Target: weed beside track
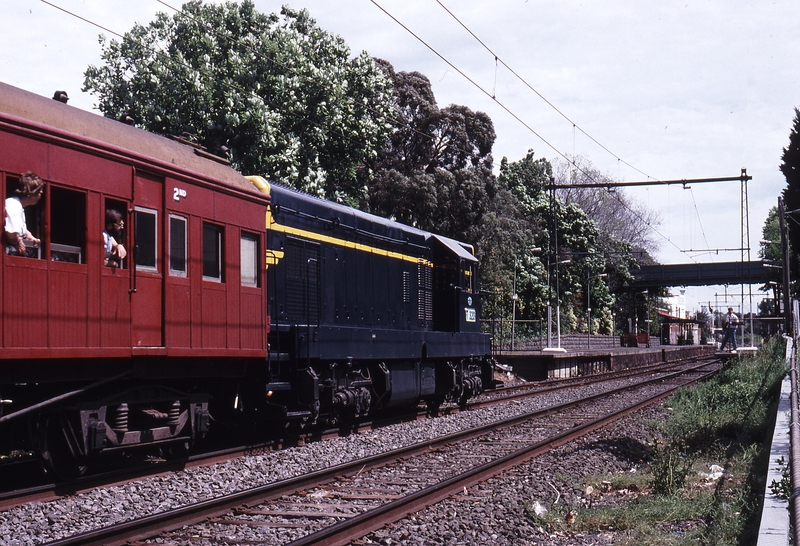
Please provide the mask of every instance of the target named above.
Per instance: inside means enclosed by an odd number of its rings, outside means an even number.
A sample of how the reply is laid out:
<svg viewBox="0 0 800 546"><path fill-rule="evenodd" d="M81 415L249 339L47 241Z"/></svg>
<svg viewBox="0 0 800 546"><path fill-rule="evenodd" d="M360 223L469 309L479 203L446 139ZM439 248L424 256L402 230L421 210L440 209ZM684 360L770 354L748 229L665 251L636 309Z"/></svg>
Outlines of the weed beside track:
<svg viewBox="0 0 800 546"><path fill-rule="evenodd" d="M615 543L624 545L755 544L758 530L774 419L782 380L786 372L783 339L772 339L754 355L737 358L711 380L679 391L664 404L664 419L644 422L643 436L651 437L637 472L597 475L583 478L586 493L580 504L571 506L564 504L543 514L532 506L528 512L536 525L551 532L551 536L570 536L611 532Z"/></svg>

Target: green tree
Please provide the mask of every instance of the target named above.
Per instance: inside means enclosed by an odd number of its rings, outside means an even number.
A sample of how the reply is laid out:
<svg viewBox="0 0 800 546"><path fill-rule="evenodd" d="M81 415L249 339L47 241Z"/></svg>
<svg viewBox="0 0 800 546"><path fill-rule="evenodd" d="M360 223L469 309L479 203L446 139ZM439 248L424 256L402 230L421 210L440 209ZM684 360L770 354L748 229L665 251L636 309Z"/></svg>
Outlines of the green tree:
<svg viewBox="0 0 800 546"><path fill-rule="evenodd" d="M417 227L475 244L480 237L482 217L487 211L495 190L492 172L491 150L496 137L491 119L483 112L474 112L465 106L453 105L440 109L437 104L428 78L417 72L395 72L389 62L377 61L394 85L395 131L365 173L374 173L372 179L364 182L369 185L369 200L365 205L375 214L393 218Z"/></svg>
<svg viewBox="0 0 800 546"><path fill-rule="evenodd" d="M226 146L232 164L242 172L262 175L285 182L310 193L352 203L364 198L367 190L357 179L356 169L377 152L390 134L392 110L391 82L365 52L350 59L350 50L342 39L319 28L306 10L282 9L280 14L261 15L251 0L239 3L211 4L188 2L172 17L160 12L148 26L136 24L119 42L101 37L103 66L90 66L85 73L84 90L98 94L100 110L109 118L128 113L140 127L157 133L186 136L214 153Z"/></svg>
<svg viewBox="0 0 800 546"><path fill-rule="evenodd" d="M800 209L800 110L794 108L795 116L789 138L789 144L783 151L780 169L786 179L787 185L783 191L784 203L787 210L793 210ZM787 223L790 243L793 248L800 248L800 224L790 221ZM797 279L798 256L793 255L791 262L792 278Z"/></svg>
<svg viewBox="0 0 800 546"><path fill-rule="evenodd" d="M568 331L587 328L587 289L591 290L593 332L609 332L611 328L611 307L614 301L605 279L599 276L610 272L604 254L598 245L599 234L593 223L577 205L563 202L546 189L552 178L552 166L545 158L536 159L532 150L525 157L515 163L503 158L497 183L499 191L507 191L515 200L519 218L516 223L517 235L502 249L508 256L496 276L512 277L513 267L517 266L518 316L522 319L538 320L545 317L548 301L555 305L557 297L561 311L562 329ZM533 248L541 249L540 254L535 254ZM558 273L558 295L555 281Z"/></svg>

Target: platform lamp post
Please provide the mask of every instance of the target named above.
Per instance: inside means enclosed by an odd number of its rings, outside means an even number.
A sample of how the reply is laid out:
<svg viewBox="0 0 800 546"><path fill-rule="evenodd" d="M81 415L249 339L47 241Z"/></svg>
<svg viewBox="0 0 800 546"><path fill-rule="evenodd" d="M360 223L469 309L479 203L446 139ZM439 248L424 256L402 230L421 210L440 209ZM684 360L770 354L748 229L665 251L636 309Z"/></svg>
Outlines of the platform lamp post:
<svg viewBox="0 0 800 546"><path fill-rule="evenodd" d="M571 264L571 259L566 259L555 262L555 294L556 300L555 304L556 320L556 329L557 347L552 347L551 342L552 305L550 301L552 297L550 286L549 274L548 276L548 312L547 316L548 322L548 346L542 351L549 352L567 352L561 346L560 311L560 298L559 275L559 265Z"/></svg>
<svg viewBox="0 0 800 546"><path fill-rule="evenodd" d="M649 340L650 332L652 320L650 313L650 303L649 290L645 290L643 293L645 296L645 304L646 319L645 317L647 339ZM648 342L649 347L649 341Z"/></svg>
<svg viewBox="0 0 800 546"><path fill-rule="evenodd" d="M645 305L645 321L646 329L649 325L649 289L645 289L636 293L644 295ZM636 301L634 301L634 306L636 323L634 329L637 335L640 333L638 319L638 315L639 317ZM648 331L649 334L649 328Z"/></svg>
<svg viewBox="0 0 800 546"><path fill-rule="evenodd" d="M512 320L511 343L511 352L513 353L515 346L515 323L516 305L518 298L516 287L517 273L517 260L515 257L514 268L514 272L512 292Z"/></svg>
<svg viewBox="0 0 800 546"><path fill-rule="evenodd" d="M558 226L557 203L555 195L555 178L550 176L550 203L552 218L552 238L549 242L548 251L548 263L547 267L548 281L547 335L548 340L547 347L542 351L549 352L567 352L561 347L560 328L560 308L559 263L568 263L572 260L559 261L558 230ZM556 309L557 347L552 347L552 293L550 285L551 273L551 256L555 258L555 275Z"/></svg>
<svg viewBox="0 0 800 546"><path fill-rule="evenodd" d="M591 348L590 347L592 326L591 315L590 290L590 286L591 280L598 278L606 278L608 274L604 273L599 275L591 276L587 276L587 283L586 287L587 295L587 327L588 325L587 333L587 349Z"/></svg>

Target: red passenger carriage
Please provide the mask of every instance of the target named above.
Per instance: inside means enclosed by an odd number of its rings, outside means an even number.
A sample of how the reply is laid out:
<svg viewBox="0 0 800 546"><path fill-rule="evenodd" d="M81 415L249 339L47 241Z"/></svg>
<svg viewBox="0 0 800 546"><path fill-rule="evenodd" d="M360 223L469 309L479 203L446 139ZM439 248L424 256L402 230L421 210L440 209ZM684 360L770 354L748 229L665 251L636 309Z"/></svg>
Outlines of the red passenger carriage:
<svg viewBox="0 0 800 546"><path fill-rule="evenodd" d="M4 253L0 261L0 401L0 453L33 437L47 460L56 453L78 463L94 450L162 442L185 445L208 427L210 397L218 407L233 407L237 402L237 378L260 375L267 353L267 320L264 275L264 226L268 199L222 159L193 146L140 130L0 83L0 186L6 199L21 173L32 170L47 183L40 203L25 210L29 228L43 243L24 257ZM119 268L104 266L103 233L106 208L121 211L126 225L122 242L130 252Z"/></svg>

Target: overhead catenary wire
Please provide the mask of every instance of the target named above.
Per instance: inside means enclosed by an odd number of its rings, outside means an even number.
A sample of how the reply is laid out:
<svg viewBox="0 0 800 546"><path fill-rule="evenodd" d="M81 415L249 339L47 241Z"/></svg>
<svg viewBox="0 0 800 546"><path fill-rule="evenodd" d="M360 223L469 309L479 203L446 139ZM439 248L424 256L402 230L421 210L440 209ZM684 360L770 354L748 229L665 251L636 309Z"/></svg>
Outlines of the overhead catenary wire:
<svg viewBox="0 0 800 546"><path fill-rule="evenodd" d="M488 52L494 57L495 65L499 62L504 67L521 82L556 112L572 125L573 129L573 158L575 157L574 150L575 144L574 142L576 129L602 149L617 159L617 164L623 163L632 169L657 182L661 181L649 175L635 166L624 160L583 129L560 109L537 90L531 84L509 65L493 50L440 0L436 0L440 7L463 28ZM692 192L691 196L694 203L694 207L706 246L709 246L707 240L698 209ZM667 240L671 242L670 236L664 236L654 229ZM495 86L497 76L495 67ZM494 91L491 98L496 99ZM695 260L690 255L690 259Z"/></svg>
<svg viewBox="0 0 800 546"><path fill-rule="evenodd" d="M703 239L707 249L710 247L701 218L699 209L697 205L693 189L689 188L694 208ZM711 257L713 263L713 254Z"/></svg>
<svg viewBox="0 0 800 546"><path fill-rule="evenodd" d="M657 180L620 157L582 128L574 121L530 84L527 80L520 75L510 66L494 51L482 40L448 8L443 4L441 0L436 0L439 5L460 25L482 46L494 57L496 63L499 63L542 100L551 108L572 125L574 130L577 130L602 149L614 157L617 161L622 163L649 179Z"/></svg>
<svg viewBox="0 0 800 546"><path fill-rule="evenodd" d="M442 54L384 8L375 0L370 0L373 4L397 24L426 47L433 53L465 79L481 92L496 103L496 104L510 115L561 157L570 162L569 157L534 129L519 116L503 103L498 100L492 93L479 84L449 60Z"/></svg>
<svg viewBox="0 0 800 546"><path fill-rule="evenodd" d="M519 123L551 149L591 180L595 180L594 176L578 165L567 154L563 152L533 128L501 101L465 73L436 49L409 28L375 0L370 0L373 4L397 24L426 47L433 53L481 92L487 96ZM681 250L679 246L667 236L662 233L649 222L647 222L618 196L614 196L623 206L638 218L646 223L651 230L677 249Z"/></svg>

